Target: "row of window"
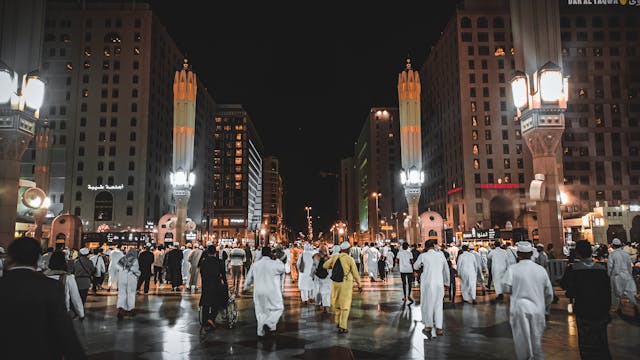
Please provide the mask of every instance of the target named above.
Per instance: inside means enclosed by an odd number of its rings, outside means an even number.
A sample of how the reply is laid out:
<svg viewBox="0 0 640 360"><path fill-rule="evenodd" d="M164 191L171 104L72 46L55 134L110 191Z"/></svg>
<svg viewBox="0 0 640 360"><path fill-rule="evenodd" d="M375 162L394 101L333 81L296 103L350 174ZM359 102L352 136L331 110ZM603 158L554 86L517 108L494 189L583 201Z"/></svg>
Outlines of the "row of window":
<svg viewBox="0 0 640 360"><path fill-rule="evenodd" d="M511 160L507 158L503 160L503 168L506 169L510 169L511 167ZM486 165L487 169L493 169L494 165L493 163L493 159L486 159ZM480 169L480 159L476 158L475 158L473 162L473 166L476 170ZM518 169L522 169L524 168L523 163L523 159L518 157L517 162L517 167Z"/></svg>
<svg viewBox="0 0 640 360"><path fill-rule="evenodd" d="M476 27L481 28L489 28L489 18L482 16L476 19ZM494 28L505 28L505 23L504 18L500 17L496 17L492 19L492 24ZM473 24L471 19L468 17L462 17L460 20L460 24L461 28L472 28Z"/></svg>
<svg viewBox="0 0 640 360"><path fill-rule="evenodd" d="M497 183L510 183L512 182L511 175L510 173L505 173L503 177L498 179ZM494 174L492 173L488 173L487 176L487 183L491 184L496 183ZM477 184L482 184L481 174L475 172L474 177L474 183ZM524 173L518 173L518 183L520 184L524 184L525 180ZM477 197L479 197L478 194Z"/></svg>
<svg viewBox="0 0 640 360"><path fill-rule="evenodd" d="M479 32L475 34L478 42L489 42L489 32ZM473 42L473 33L469 32L461 32L461 38L462 42ZM502 42L506 41L505 32L493 32L493 40Z"/></svg>
<svg viewBox="0 0 640 360"><path fill-rule="evenodd" d="M84 146L80 146L78 149L78 156L85 156L85 150ZM112 145L109 149L109 156L115 156L116 152L116 147ZM103 146L99 146L98 149L98 155L100 156L104 156L105 154L105 149ZM135 150L135 146L131 146L130 148L129 146L129 156L135 156L136 152Z"/></svg>
<svg viewBox="0 0 640 360"><path fill-rule="evenodd" d="M127 206L129 207L126 207L126 215L128 216L132 216L133 214L133 209L131 206ZM81 208L79 207L75 207L74 210L74 215L80 217L81 215Z"/></svg>
<svg viewBox="0 0 640 360"><path fill-rule="evenodd" d="M622 33L618 31L612 31L607 34L609 34L608 39L605 39L605 33L602 31L596 31L592 33L592 41L603 41L607 40L612 41L623 41L622 37ZM589 41L589 33L587 32L579 31L575 33L575 41ZM628 41L638 41L638 33L634 31L627 31L625 34L625 39ZM561 41L570 41L574 40L572 32L563 31L561 34Z"/></svg>
<svg viewBox="0 0 640 360"><path fill-rule="evenodd" d="M488 155L492 155L493 153L493 149L492 144L485 144L485 154ZM510 154L510 145L508 144L503 144L503 154L506 155ZM472 147L472 153L475 155L479 155L479 145L477 144L473 144ZM522 144L516 144L515 147L515 154L522 154Z"/></svg>
<svg viewBox="0 0 640 360"><path fill-rule="evenodd" d="M483 58L480 62L481 66L481 69L485 70L488 69L488 60L484 59ZM504 60L502 59L497 59L497 65L498 69L504 69ZM471 70L475 69L475 60L469 60L468 63L468 68ZM511 62L513 69L513 62Z"/></svg>
<svg viewBox="0 0 640 360"><path fill-rule="evenodd" d="M107 123L107 119L103 117L102 116L99 120L99 126L102 127L106 127ZM110 126L113 127L117 127L118 122L118 118L114 117L112 117L110 122ZM86 127L87 125L87 118L83 117L81 118L80 119L80 126L82 127ZM130 126L132 127L136 127L137 125L137 118L133 117L130 120Z"/></svg>
<svg viewBox="0 0 640 360"><path fill-rule="evenodd" d="M77 176L76 179L76 185L78 186L82 186L83 184L83 177L81 176ZM127 179L127 185L132 186L134 185L134 177L130 175ZM107 180L108 180L108 185L114 185L114 178L113 176L109 176ZM98 185L102 185L103 183L103 179L100 175L96 180L99 181Z"/></svg>
<svg viewBox="0 0 640 360"><path fill-rule="evenodd" d="M498 82L503 84L506 83L505 73L498 73ZM469 76L469 83L474 84L476 83L476 74L474 73L470 73ZM484 74L481 74L482 83L488 83L489 81L488 77L490 76L486 73L482 73ZM501 92L504 93L504 92L505 91Z"/></svg>
<svg viewBox="0 0 640 360"><path fill-rule="evenodd" d="M471 112L477 112L478 110L477 102L475 101L471 101L470 104ZM507 111L507 102L505 101L500 101L500 111ZM484 101L483 104L483 111L490 111L490 102L488 101Z"/></svg>
<svg viewBox="0 0 640 360"><path fill-rule="evenodd" d="M591 21L591 26L595 28L603 28L605 23L604 18L600 16L595 16L590 19ZM622 25L621 17L616 16L612 16L608 18L607 27L621 27ZM573 25L576 27L583 28L587 27L587 18L583 16L578 16L573 20ZM624 26L629 27L636 26L638 22L636 15L631 15L624 18ZM564 16L560 17L560 28L568 28L572 26L572 22L571 18Z"/></svg>
<svg viewBox="0 0 640 360"><path fill-rule="evenodd" d="M104 171L104 163L103 161L99 161L95 164L97 165L97 170L100 171ZM77 164L77 171L84 171L84 162L80 160ZM108 164L108 170L111 171L115 171L115 162L113 161L109 161ZM128 164L128 170L130 171L134 171L135 169L135 162L131 161Z"/></svg>
<svg viewBox="0 0 640 360"><path fill-rule="evenodd" d="M602 47L589 48L579 47L573 48L563 47L561 51L563 56L576 56L585 57L590 54L595 57L605 56L605 54ZM610 48L604 48L604 49L608 49L608 55L612 56L636 56L637 52L637 48L631 47L623 48L625 51L624 55L623 55L620 47L612 47ZM591 48L591 52L587 51Z"/></svg>
<svg viewBox="0 0 640 360"><path fill-rule="evenodd" d="M104 21L104 28L111 28L114 23L116 28L123 28L123 22L121 18L111 19L113 18L105 18ZM68 19L60 19L59 22L59 28L71 28L72 21ZM57 23L56 19L48 18L45 21L45 28L55 28ZM93 28L93 19L87 18L85 21L85 28ZM134 18L134 28L140 28L142 23L141 18Z"/></svg>
<svg viewBox="0 0 640 360"><path fill-rule="evenodd" d="M128 190L126 199L129 201L133 201L134 199L134 193L133 191L129 191ZM82 201L82 193L81 191L77 191L75 194L75 201ZM101 185L102 183L102 177L98 177L97 181L98 185ZM112 177L110 177L111 179L112 181Z"/></svg>

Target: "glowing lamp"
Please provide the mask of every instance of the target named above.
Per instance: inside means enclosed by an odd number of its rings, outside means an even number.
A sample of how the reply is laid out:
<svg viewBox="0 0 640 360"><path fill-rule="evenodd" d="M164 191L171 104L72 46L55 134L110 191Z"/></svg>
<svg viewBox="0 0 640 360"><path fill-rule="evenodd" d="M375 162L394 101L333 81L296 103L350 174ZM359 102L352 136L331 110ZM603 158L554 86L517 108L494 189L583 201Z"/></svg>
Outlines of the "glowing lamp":
<svg viewBox="0 0 640 360"><path fill-rule="evenodd" d="M528 102L528 89L527 78L525 73L518 71L514 76L511 82L512 94L513 100L516 107L520 109L526 106Z"/></svg>
<svg viewBox="0 0 640 360"><path fill-rule="evenodd" d="M0 68L0 103L8 103L11 99L16 93L17 89L17 76L15 76L7 69Z"/></svg>
<svg viewBox="0 0 640 360"><path fill-rule="evenodd" d="M561 69L556 65L550 62L549 62L540 69L539 81L540 93L542 101L547 102L558 102L562 98L563 94L564 80L562 76Z"/></svg>
<svg viewBox="0 0 640 360"><path fill-rule="evenodd" d="M26 106L34 110L38 110L42 105L44 100L45 90L45 85L41 78L38 75L32 74L26 76L25 84L24 86L23 93L25 97L25 102Z"/></svg>

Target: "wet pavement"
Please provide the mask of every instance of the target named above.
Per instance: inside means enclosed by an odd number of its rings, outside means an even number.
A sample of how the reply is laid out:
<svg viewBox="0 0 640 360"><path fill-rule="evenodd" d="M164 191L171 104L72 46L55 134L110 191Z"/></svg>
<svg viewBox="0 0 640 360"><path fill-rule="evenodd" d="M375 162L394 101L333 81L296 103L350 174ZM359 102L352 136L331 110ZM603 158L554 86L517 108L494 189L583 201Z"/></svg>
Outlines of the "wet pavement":
<svg viewBox="0 0 640 360"><path fill-rule="evenodd" d="M237 300L239 312L237 327L230 329L220 326L213 332L201 332L198 316L198 294L152 288L150 294L137 296L137 316L117 320L116 293L103 291L89 297L86 306L87 315L84 321L73 320L90 359L378 359L514 359L515 355L508 318L508 296L504 304L490 304L489 299L495 297L493 293L478 297L478 305L462 303L458 292L455 305L445 302L445 335L429 339L423 335L419 305L403 306L400 278L396 275L389 283L364 281L365 287L362 293L355 292L349 322L350 333L338 336L331 313L324 313L313 305L302 305L296 286L287 279L284 292L285 311L279 322L276 336L259 340L256 335L256 323L251 294L241 295ZM553 305L543 340L546 359L579 359L575 318L566 313L567 301L559 290L560 302ZM634 359L640 351L640 324L631 318L632 310L627 301L623 318L612 313L613 319L609 326L609 341L613 359ZM414 290L414 298L419 299L419 292Z"/></svg>

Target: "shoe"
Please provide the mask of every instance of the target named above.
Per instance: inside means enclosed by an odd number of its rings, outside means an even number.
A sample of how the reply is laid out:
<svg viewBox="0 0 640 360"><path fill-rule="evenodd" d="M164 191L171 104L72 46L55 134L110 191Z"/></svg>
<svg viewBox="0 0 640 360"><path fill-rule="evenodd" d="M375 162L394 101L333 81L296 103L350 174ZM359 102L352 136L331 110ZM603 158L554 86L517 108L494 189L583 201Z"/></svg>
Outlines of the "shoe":
<svg viewBox="0 0 640 360"><path fill-rule="evenodd" d="M337 333L340 334L344 334L348 333L348 329L338 328L338 329Z"/></svg>
<svg viewBox="0 0 640 360"><path fill-rule="evenodd" d="M441 336L444 334L444 333L443 329L437 329L436 327L436 335Z"/></svg>
<svg viewBox="0 0 640 360"><path fill-rule="evenodd" d="M477 301L475 300L473 300L472 303L472 305L477 305Z"/></svg>
<svg viewBox="0 0 640 360"><path fill-rule="evenodd" d="M432 328L430 327L426 327L422 330L423 334L424 334L428 336L431 336Z"/></svg>
<svg viewBox="0 0 640 360"><path fill-rule="evenodd" d="M409 297L408 299L411 305L412 303L413 305L414 301L413 299Z"/></svg>
<svg viewBox="0 0 640 360"><path fill-rule="evenodd" d="M127 315L131 317L135 317L136 313L134 308L133 310L128 311L127 314Z"/></svg>
<svg viewBox="0 0 640 360"><path fill-rule="evenodd" d="M124 309L120 308L118 308L117 318L119 319L123 319L124 317L124 313L125 313Z"/></svg>
<svg viewBox="0 0 640 360"><path fill-rule="evenodd" d="M270 335L272 334L272 330L268 327L269 326L265 324L264 326L263 324L263 330L265 335Z"/></svg>

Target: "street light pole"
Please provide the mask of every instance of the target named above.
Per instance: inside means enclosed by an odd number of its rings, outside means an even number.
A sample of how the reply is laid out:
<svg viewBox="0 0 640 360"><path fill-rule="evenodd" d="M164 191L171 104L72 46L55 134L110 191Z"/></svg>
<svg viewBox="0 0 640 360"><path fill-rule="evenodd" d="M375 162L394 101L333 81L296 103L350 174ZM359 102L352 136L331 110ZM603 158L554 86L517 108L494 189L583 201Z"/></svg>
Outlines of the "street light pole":
<svg viewBox="0 0 640 360"><path fill-rule="evenodd" d="M381 195L383 194L379 192L375 192L371 195L375 197L375 202L376 218L374 230L375 236L377 236L377 234L379 231L380 216L379 215L379 197L383 196Z"/></svg>
<svg viewBox="0 0 640 360"><path fill-rule="evenodd" d="M312 210L312 207L308 206L305 207L305 208L307 216L307 223L308 229L309 241L312 241L313 239L313 235L312 224L310 214L310 210Z"/></svg>

